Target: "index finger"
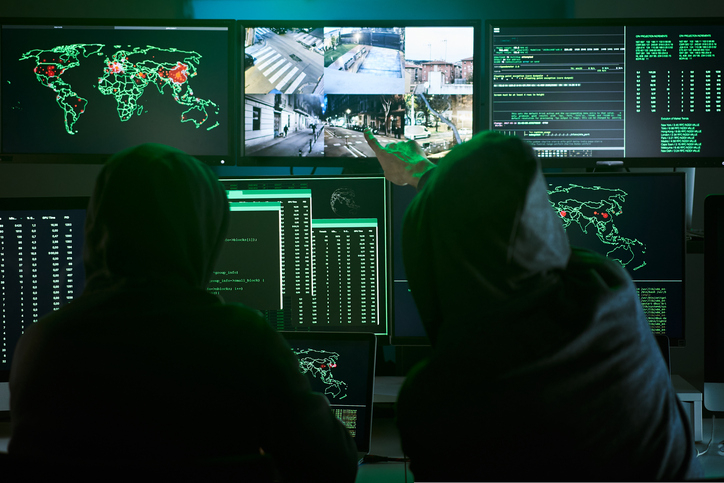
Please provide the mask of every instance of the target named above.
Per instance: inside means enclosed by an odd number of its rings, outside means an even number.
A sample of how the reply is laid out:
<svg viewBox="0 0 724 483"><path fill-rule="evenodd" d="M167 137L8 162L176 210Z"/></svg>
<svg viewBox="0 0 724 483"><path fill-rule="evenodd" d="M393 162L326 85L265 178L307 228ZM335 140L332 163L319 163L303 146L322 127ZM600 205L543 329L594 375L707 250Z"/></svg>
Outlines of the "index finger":
<svg viewBox="0 0 724 483"><path fill-rule="evenodd" d="M373 135L370 129L364 130L364 136L370 148L374 151L377 156L379 153L384 151L384 149L379 142Z"/></svg>

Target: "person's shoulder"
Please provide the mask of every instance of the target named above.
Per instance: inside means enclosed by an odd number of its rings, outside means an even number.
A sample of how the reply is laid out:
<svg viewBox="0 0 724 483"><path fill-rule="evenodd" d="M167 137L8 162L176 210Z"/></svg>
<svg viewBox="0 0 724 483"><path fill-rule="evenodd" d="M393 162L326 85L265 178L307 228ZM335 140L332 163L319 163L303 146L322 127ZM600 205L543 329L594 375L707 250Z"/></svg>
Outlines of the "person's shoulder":
<svg viewBox="0 0 724 483"><path fill-rule="evenodd" d="M613 289L615 289L632 284L631 278L621 264L615 260L610 259L598 253L589 250L576 247L572 247L572 251L567 268L567 273L579 277L584 274L589 275L593 275L599 281Z"/></svg>
<svg viewBox="0 0 724 483"><path fill-rule="evenodd" d="M254 345L270 347L274 346L280 349L288 350L288 347L283 338L268 321L260 311L246 305L239 303L221 303L212 308L214 314L210 314L209 318L213 320L218 329L229 334L229 336L243 336L244 339L254 341Z"/></svg>

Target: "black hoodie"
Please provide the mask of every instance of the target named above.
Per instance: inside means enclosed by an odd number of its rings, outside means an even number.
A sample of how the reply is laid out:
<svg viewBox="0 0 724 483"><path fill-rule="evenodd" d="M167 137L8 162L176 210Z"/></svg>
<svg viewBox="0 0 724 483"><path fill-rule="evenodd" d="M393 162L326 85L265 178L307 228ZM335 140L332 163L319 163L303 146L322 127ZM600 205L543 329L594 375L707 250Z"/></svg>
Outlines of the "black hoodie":
<svg viewBox="0 0 724 483"><path fill-rule="evenodd" d="M228 225L229 210L225 193L211 169L182 152L160 145L144 145L121 152L111 158L100 173L87 215L85 252L86 288L80 297L31 326L20 340L14 356L10 381L12 432L9 451L13 457L81 466L101 462L124 464L163 464L180 467L214 458L259 455L260 449L275 462L279 472L288 481L354 481L357 451L347 429L332 415L325 397L312 392L290 348L257 311L238 304L227 304L205 290Z"/></svg>
<svg viewBox="0 0 724 483"><path fill-rule="evenodd" d="M495 133L483 133L450 152L430 174L406 213L403 228L403 256L411 289L433 348L433 355L413 369L399 394L398 423L405 452L411 457L411 467L417 481L546 480L646 480L694 478L704 476L696 459L691 431L636 295L632 281L620 265L594 253L570 247L564 230L549 202L540 166L530 147L521 140Z"/></svg>

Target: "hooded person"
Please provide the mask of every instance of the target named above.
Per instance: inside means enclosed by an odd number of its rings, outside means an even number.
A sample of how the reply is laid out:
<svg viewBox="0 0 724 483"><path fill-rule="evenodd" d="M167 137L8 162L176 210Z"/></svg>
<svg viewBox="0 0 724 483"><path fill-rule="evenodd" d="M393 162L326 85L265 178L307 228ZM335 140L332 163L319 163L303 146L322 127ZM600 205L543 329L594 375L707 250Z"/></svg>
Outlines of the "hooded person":
<svg viewBox="0 0 724 483"><path fill-rule="evenodd" d="M618 263L589 251L571 247L560 220L550 204L540 165L530 146L519 139L488 131L453 149L435 168L413 142L381 147L368 132L367 138L391 181L416 185L419 191L406 212L402 231L403 258L411 291L432 346L432 355L412 369L398 395L397 422L405 454L409 456L416 481L677 480L702 477L687 418L671 385L669 373L643 313L630 277Z"/></svg>
<svg viewBox="0 0 724 483"><path fill-rule="evenodd" d="M285 481L354 481L357 467L357 450L345 426L334 417L324 396L312 392L290 347L257 311L239 304L228 304L205 290L229 224L229 208L224 189L209 168L181 151L161 145L146 144L120 152L109 160L99 175L87 212L84 253L87 283L81 296L29 327L16 347L10 377L12 435L8 450L14 459L39 463L98 467L117 466L178 468L183 476L194 464L223 459L244 461L244 457L265 454Z"/></svg>

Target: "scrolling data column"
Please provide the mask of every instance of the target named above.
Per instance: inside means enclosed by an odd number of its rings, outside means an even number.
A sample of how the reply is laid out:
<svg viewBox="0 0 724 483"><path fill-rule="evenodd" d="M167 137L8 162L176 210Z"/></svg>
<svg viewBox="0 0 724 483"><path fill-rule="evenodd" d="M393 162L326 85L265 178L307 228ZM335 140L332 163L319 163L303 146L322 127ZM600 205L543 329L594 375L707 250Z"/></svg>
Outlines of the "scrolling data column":
<svg viewBox="0 0 724 483"><path fill-rule="evenodd" d="M720 127L722 114L722 81L723 69L719 49L720 43L724 41L724 27L708 27L694 26L673 28L672 27L628 27L626 32L627 52L627 77L626 81L627 99L626 115L627 121L627 138L636 139L636 143L627 143L626 154L630 156L646 156L669 157L685 155L721 157Z"/></svg>
<svg viewBox="0 0 724 483"><path fill-rule="evenodd" d="M229 228L207 289L212 293L220 295L228 302L243 303L258 309L269 310L281 310L283 305L282 294L281 225L281 202L230 202Z"/></svg>
<svg viewBox="0 0 724 483"><path fill-rule="evenodd" d="M290 324L296 313L300 313L313 290L314 276L311 220L312 216L312 192L308 189L264 189L260 182L261 189L228 190L229 201L258 203L269 202L279 203L281 208L281 258L283 303L279 310L271 307L261 308L272 325L282 330Z"/></svg>
<svg viewBox="0 0 724 483"><path fill-rule="evenodd" d="M16 340L30 324L79 295L84 279L83 271L75 266L82 258L82 246L74 242L78 233L82 234L85 215L83 210L70 210L62 213L39 215L34 212L17 211L13 213L5 212L0 218L0 283L2 346L0 356L0 365L9 364L13 348L7 346L8 340Z"/></svg>
<svg viewBox="0 0 724 483"><path fill-rule="evenodd" d="M315 292L311 302L311 315L309 319L313 325L348 326L367 327L372 324L379 325L379 304L377 262L378 257L377 248L378 225L376 219L337 219L329 220L319 219L312 222L315 250L316 279Z"/></svg>
<svg viewBox="0 0 724 483"><path fill-rule="evenodd" d="M494 45L492 118L494 130L521 137L531 144L539 157L588 157L592 158L623 157L624 146L624 27L588 27L570 27L565 30L542 27L496 27L493 34Z"/></svg>

